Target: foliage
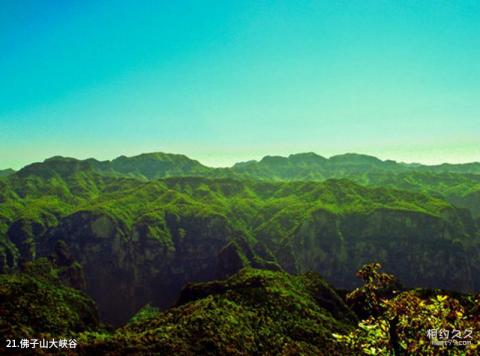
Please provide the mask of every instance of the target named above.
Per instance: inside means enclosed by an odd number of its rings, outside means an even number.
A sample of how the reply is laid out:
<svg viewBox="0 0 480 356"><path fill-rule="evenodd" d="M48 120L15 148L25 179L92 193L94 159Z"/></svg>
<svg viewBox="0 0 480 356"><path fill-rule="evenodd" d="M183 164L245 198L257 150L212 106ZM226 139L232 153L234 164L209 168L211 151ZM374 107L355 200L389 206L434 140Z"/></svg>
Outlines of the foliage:
<svg viewBox="0 0 480 356"><path fill-rule="evenodd" d="M156 153L104 162L55 157L0 178L0 271L14 271L22 266L25 258L44 254L51 240L62 239L74 244L76 256L86 258L99 294L117 315L127 310L128 318L154 294L153 303L164 306L173 299L160 300L166 294L173 298L184 281L213 278L219 250L239 259L238 266L260 266L297 272L317 269L328 279L350 287L354 278L350 272L366 260L381 260L409 285L445 283L459 290L479 290L479 264L480 169L478 164L429 167L403 164L352 154L326 159L314 154L301 154L288 157L266 157L259 162L246 162L227 169L208 168L184 156ZM478 300L452 293L402 289L391 275L379 272L380 265L374 264L361 269L358 275L365 284L347 296L350 307L362 321L353 329L355 318L339 297L317 275L290 277L280 272L246 270L226 281L209 283L185 289L183 302L165 313L146 307L127 325L113 333L94 328L92 301L81 293L62 285L59 277L65 272L56 268L1 276L0 293L4 307L1 311L5 335L76 334L85 346L85 351L126 352L136 351L175 353L249 353L260 350L266 353L311 354L342 352L379 354L397 352L422 353L475 352L476 344L464 349L433 346L425 335L432 328L478 328ZM449 274L452 264L459 267L456 275ZM208 273L196 274L203 267ZM142 297L132 302L137 293Z"/></svg>
<svg viewBox="0 0 480 356"><path fill-rule="evenodd" d="M239 266L283 268L292 273L319 271L329 280L344 288L353 288L356 284L353 272L366 261L377 260L389 267L407 283L469 291L478 288L480 236L478 225L467 211L459 209L440 196L429 193L382 187L363 186L340 177L359 171L358 177L364 177L364 171L392 165L376 159L356 156L338 157L328 163L314 155L298 155L288 158L293 171L300 167L299 175L289 179L268 181L243 173L228 174L209 169L182 156L162 154L149 154L131 158L120 158L114 162L82 161L58 157L26 167L18 172L0 180L0 272L14 271L23 260L47 255L57 240L65 240L76 258L88 271L100 312L110 308L109 314L120 318L111 322L122 323L144 304L151 301L158 306L170 305L184 283L190 280L206 280L223 276L237 271ZM227 271L218 270L217 256L231 243L238 243L237 256L242 260ZM439 279L431 271L438 262L443 272L455 265L460 266L458 274ZM117 314L106 296L110 293L121 295L116 302L130 305ZM317 178L308 172L327 168L333 172L326 181L308 181ZM283 159L271 158L260 164L276 166ZM160 287L152 285L149 281L158 277L166 284ZM102 266L100 272L90 268L94 263ZM122 300L128 296L135 298L133 303ZM387 176L397 170L390 167Z"/></svg>
<svg viewBox="0 0 480 356"><path fill-rule="evenodd" d="M347 302L355 309L359 309L358 304L363 304L361 311L365 318L358 323L358 328L347 334L333 334L339 344L351 353L371 355L383 354L388 355L420 354L425 355L476 355L480 345L480 317L478 310L480 303L480 298L474 299L470 296L463 297L462 302L458 299L441 291L430 293L419 290L408 290L404 291L392 290L395 286L394 279L391 275L379 272L380 264L374 263L362 267L357 275L364 280L365 284L347 295ZM472 331L471 337L463 341L470 341L471 345L454 345L458 341L463 342L462 336L451 338L455 335L463 335L468 330ZM448 344L442 345L437 344L448 340ZM386 289L392 292L388 295L384 294Z"/></svg>
<svg viewBox="0 0 480 356"><path fill-rule="evenodd" d="M97 321L93 302L79 291L65 287L58 278L59 271L43 258L33 263L27 263L22 273L0 276L0 330L6 338L68 337L76 339L80 343L76 352L80 354L177 354L248 355L252 354L281 355L303 354L308 355L342 354L347 355L400 355L409 354L432 355L476 355L479 347L480 299L472 296L437 290L403 290L393 276L380 271L381 266L377 263L363 266L357 274L364 282L363 286L346 295L346 305L336 292L316 273L294 276L285 273L246 268L228 279L186 285L177 304L164 312L147 305L125 325L114 331L101 328ZM472 344L465 346L436 346L435 342L441 341L446 331L451 335L456 329L463 333L472 329ZM359 321L349 308L368 314Z"/></svg>
<svg viewBox="0 0 480 356"><path fill-rule="evenodd" d="M175 307L164 312L149 312L141 318L135 318L124 327L119 329L109 338L100 337L93 342L89 338L89 344L84 346L83 351L109 354L135 352L190 355L199 354L235 354L239 355L258 354L309 354L324 355L336 351L332 332L345 332L351 329L355 318L342 301L328 285L316 275L310 275L295 277L285 273L257 270L246 268L230 279L202 284L188 285L183 292L182 302Z"/></svg>
<svg viewBox="0 0 480 356"><path fill-rule="evenodd" d="M33 263L29 262L24 265L22 272L6 275L0 275L0 333L2 337L12 339L48 337L68 337L87 329L94 329L98 327L98 319L96 309L93 300L80 291L64 286L59 277L60 270L54 268L47 259L38 259Z"/></svg>

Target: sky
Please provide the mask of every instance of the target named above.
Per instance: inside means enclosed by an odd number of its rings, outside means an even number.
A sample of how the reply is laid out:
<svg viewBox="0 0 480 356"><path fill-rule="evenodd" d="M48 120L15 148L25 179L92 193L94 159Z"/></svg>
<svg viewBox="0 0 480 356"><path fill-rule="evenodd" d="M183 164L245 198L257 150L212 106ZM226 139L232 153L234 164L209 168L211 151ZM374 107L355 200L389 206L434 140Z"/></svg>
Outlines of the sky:
<svg viewBox="0 0 480 356"><path fill-rule="evenodd" d="M109 159L157 151L185 154L210 166L229 166L235 162L275 155L312 151L324 156L353 152L374 155L383 159L427 163L480 161L480 3L476 0L427 0L223 1L107 1L33 1L1 0L0 5L0 168L15 168L56 155L84 158Z"/></svg>

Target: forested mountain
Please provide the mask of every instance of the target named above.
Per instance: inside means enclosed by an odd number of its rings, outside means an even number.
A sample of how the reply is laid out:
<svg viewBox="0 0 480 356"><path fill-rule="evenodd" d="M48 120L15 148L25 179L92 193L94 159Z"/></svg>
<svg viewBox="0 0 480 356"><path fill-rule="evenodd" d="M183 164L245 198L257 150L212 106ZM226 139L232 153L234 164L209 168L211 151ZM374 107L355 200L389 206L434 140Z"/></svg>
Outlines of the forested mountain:
<svg viewBox="0 0 480 356"><path fill-rule="evenodd" d="M286 180L290 181L305 180L320 181L331 178L345 178L361 184L421 192L437 196L442 196L452 203L460 207L468 208L476 218L480 217L480 163L456 164L446 164L430 166L417 164L404 164L388 160L383 161L371 156L355 154L346 154L332 157L327 159L312 153L306 153L280 157L267 156L260 161L253 161L237 164L232 167L233 171L250 177L271 180Z"/></svg>
<svg viewBox="0 0 480 356"><path fill-rule="evenodd" d="M193 355L200 354L294 354L300 353L321 355L339 350L332 333L347 333L353 329L357 318L331 287L317 274L312 273L294 277L285 273L256 270L246 268L227 280L187 285L183 290L175 307L164 313L157 311L152 308L144 308L125 326L117 330L114 334L96 338L84 351L92 353L125 352Z"/></svg>
<svg viewBox="0 0 480 356"><path fill-rule="evenodd" d="M199 331L192 327L174 331L150 348L146 340L135 342L136 335L167 332L180 319L184 325L195 325L190 312L196 309L214 331L219 318L230 318L222 333L227 339L214 341L214 346L220 354L239 341L250 347L277 348L284 344L278 340L265 344L265 334L252 325L260 320L251 316L253 308L264 311L269 330L286 339L286 349L309 352L338 346L331 333L349 334L354 326L356 318L347 307L341 316L332 313L345 307L341 298L325 286L325 298L320 301L309 291L312 284L304 277L291 277L316 271L335 288L352 290L360 285L354 273L364 264L376 261L398 277L406 288L440 288L468 293L480 291L480 176L477 164L428 166L402 164L361 155L349 154L326 159L311 153L279 157L266 157L259 162L240 163L230 168L209 168L182 155L155 153L104 161L55 157L25 167L0 178L0 269L2 273L2 310L11 305L31 304L40 289L47 290L38 301L66 304L46 322L39 322L39 332L51 333L57 321L66 318L60 329L70 336L82 331L87 352L142 348L147 352L154 350L193 353L208 350L209 334L198 344L188 342L189 335ZM115 334L88 336L88 330L99 330L96 308L101 322L122 326L142 309L140 314ZM5 314L2 330L14 334L19 320L12 314ZM233 277L229 282L210 282L200 287L183 287L191 283ZM301 325L296 334L282 334L289 322ZM171 311L150 313L141 308L146 305L163 310L177 304ZM244 329L232 339L228 338L232 325L241 325ZM299 304L307 306L308 314L301 316L295 311ZM259 283L256 298L248 293L251 284ZM275 312L276 308L289 308L285 319ZM277 289L283 298L271 305ZM44 312L40 305L31 308Z"/></svg>
<svg viewBox="0 0 480 356"><path fill-rule="evenodd" d="M99 161L93 158L81 161L76 159L57 156L48 159L41 163L35 163L25 167L24 171L31 172L41 167L48 168L58 167L68 162L82 162L98 172L148 179L154 179L172 176L206 176L239 175L258 179L279 180L324 180L330 178L338 178L352 176L356 174L385 172L392 173L404 173L408 172L433 173L480 174L480 162L461 164L424 165L413 163L409 164L388 160L381 160L375 157L361 154L347 153L326 158L311 152L305 153L293 154L287 157L279 156L266 156L259 161L251 161L235 163L231 168L216 168L208 167L184 155L156 152L131 157L121 156L110 161ZM15 173L10 168L0 172Z"/></svg>
<svg viewBox="0 0 480 356"><path fill-rule="evenodd" d="M127 322L114 330L99 321L94 301L81 290L82 268L68 256L63 246L47 259L41 258L23 264L20 271L0 276L0 330L8 342L0 347L3 354L18 354L19 345L11 345L18 340L57 340L51 350L69 354L92 355L146 354L219 355L249 355L253 354L280 355L379 355L417 354L426 355L476 355L479 347L478 336L480 299L456 292L426 289L404 290L394 276L380 271L380 264L368 264L358 270L357 276L364 281L363 285L348 293L336 290L317 273L310 272L296 276L283 272L246 268L223 280L200 283L189 283L184 286L174 306L164 311L147 304ZM457 343L440 345L431 343L439 340L431 334L432 325L444 325L458 330ZM38 346L34 353L43 353L45 346ZM65 343L59 347L59 340Z"/></svg>
<svg viewBox="0 0 480 356"><path fill-rule="evenodd" d="M211 169L181 155L147 154L136 157L103 162L91 159L83 161L58 157L30 165L0 181L0 267L5 272L14 270L25 261L51 254L59 243L65 243L66 253L79 263L85 271L86 289L98 305L102 319L118 324L128 319L135 311L148 302L163 308L173 304L182 286L187 282L208 280L228 276L245 266L298 273L317 270L336 287L352 288L356 285L355 270L369 261L380 261L408 286L445 288L468 292L480 289L480 242L475 187L479 182L477 174L435 173L359 155L338 156L327 160L313 154L293 155L286 159L266 158L253 166L275 168L277 173L267 179L264 173L252 173L238 165L230 169ZM305 172L329 165L336 167L324 181L311 179L312 175L288 174L277 163L303 167ZM471 211L459 207L450 198L465 193L464 189L472 191ZM387 166L382 173L365 167ZM394 167L402 172L393 175L387 172ZM350 178L336 179L334 173ZM355 176L352 171L366 172ZM412 183L402 187L402 182Z"/></svg>
<svg viewBox="0 0 480 356"><path fill-rule="evenodd" d="M251 161L234 164L232 170L254 176L258 178L262 177L270 179L295 180L337 178L343 176L350 176L356 174L379 172L399 173L406 172L456 173L471 174L480 174L480 163L429 165L399 163L395 161L389 160L384 161L372 156L350 153L333 156L327 159L314 153L301 153L299 154L293 154L287 157L277 156L267 156L259 161Z"/></svg>
<svg viewBox="0 0 480 356"><path fill-rule="evenodd" d="M456 206L469 209L476 219L480 217L480 163L428 165L398 163L390 160L383 161L371 156L356 154L347 154L335 156L328 159L313 153L294 154L287 157L267 156L261 160L238 163L230 168L210 168L183 155L160 153L149 153L131 157L122 156L110 161L99 161L92 159L81 161L70 158L58 157L51 158L42 163L35 163L24 168L17 173L20 177L35 176L44 177L60 173L64 170L88 169L104 176L132 178L143 180L152 180L170 177L181 177L190 176L218 178L228 178L273 181L322 181L343 178L368 186L383 187L419 192L444 198Z"/></svg>

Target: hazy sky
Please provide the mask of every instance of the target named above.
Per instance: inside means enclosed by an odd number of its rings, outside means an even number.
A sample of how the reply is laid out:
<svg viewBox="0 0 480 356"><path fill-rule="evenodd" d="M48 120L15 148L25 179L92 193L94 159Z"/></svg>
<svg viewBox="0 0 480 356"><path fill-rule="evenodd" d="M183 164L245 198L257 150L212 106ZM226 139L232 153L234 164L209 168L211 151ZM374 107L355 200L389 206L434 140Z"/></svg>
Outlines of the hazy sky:
<svg viewBox="0 0 480 356"><path fill-rule="evenodd" d="M266 154L284 154L313 151L326 156L347 152L365 153L398 160L430 163L480 161L480 2L476 0L274 1L44 1L1 0L0 5L0 168L14 168L55 155L105 159L154 151L183 153L210 165L228 165L238 160L257 159Z"/></svg>

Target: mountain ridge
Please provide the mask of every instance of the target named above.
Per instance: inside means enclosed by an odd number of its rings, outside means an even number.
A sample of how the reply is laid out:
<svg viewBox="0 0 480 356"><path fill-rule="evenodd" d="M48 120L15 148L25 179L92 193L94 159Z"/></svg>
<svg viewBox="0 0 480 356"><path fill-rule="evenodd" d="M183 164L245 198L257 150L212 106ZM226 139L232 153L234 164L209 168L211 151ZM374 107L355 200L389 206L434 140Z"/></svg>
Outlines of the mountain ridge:
<svg viewBox="0 0 480 356"><path fill-rule="evenodd" d="M197 176L201 177L220 178L251 179L269 181L324 181L330 179L348 179L363 185L378 187L386 187L437 195L460 207L470 210L476 218L480 218L480 163L427 165L399 163L391 160L383 161L373 156L351 153L326 158L312 152L293 154L287 157L279 156L266 156L259 161L240 162L228 168L213 168L204 165L183 155L156 152L129 157L120 156L110 161L98 161L94 159L80 160L56 156L39 163L33 163L8 177L38 175L68 175L83 170L92 170L103 176L131 178L146 181L171 177Z"/></svg>
<svg viewBox="0 0 480 356"><path fill-rule="evenodd" d="M80 159L69 157L60 156L58 155L47 158L42 162L33 162L21 168L20 170L32 164L41 163L46 163L50 161L63 160L89 161L99 165L103 164L119 162L127 160L174 161L174 159L186 161L196 164L205 168L216 170L232 169L236 166L244 166L247 164L263 163L267 162L272 158L290 161L301 161L305 162L305 158L311 161L324 162L332 161L335 162L365 163L366 162L391 165L394 164L400 167L419 168L430 170L437 170L448 171L449 169L456 170L464 170L468 172L472 170L480 174L480 161L476 161L463 163L452 163L446 162L438 164L407 163L388 159L383 160L372 155L350 152L333 155L327 158L314 152L302 152L291 154L287 156L277 155L267 155L258 160L239 161L228 167L211 167L203 164L199 161L191 158L184 154L167 153L158 151L156 152L151 152L130 156L121 155L109 160L98 160L94 158ZM10 174L16 172L14 169L1 169L0 173Z"/></svg>

